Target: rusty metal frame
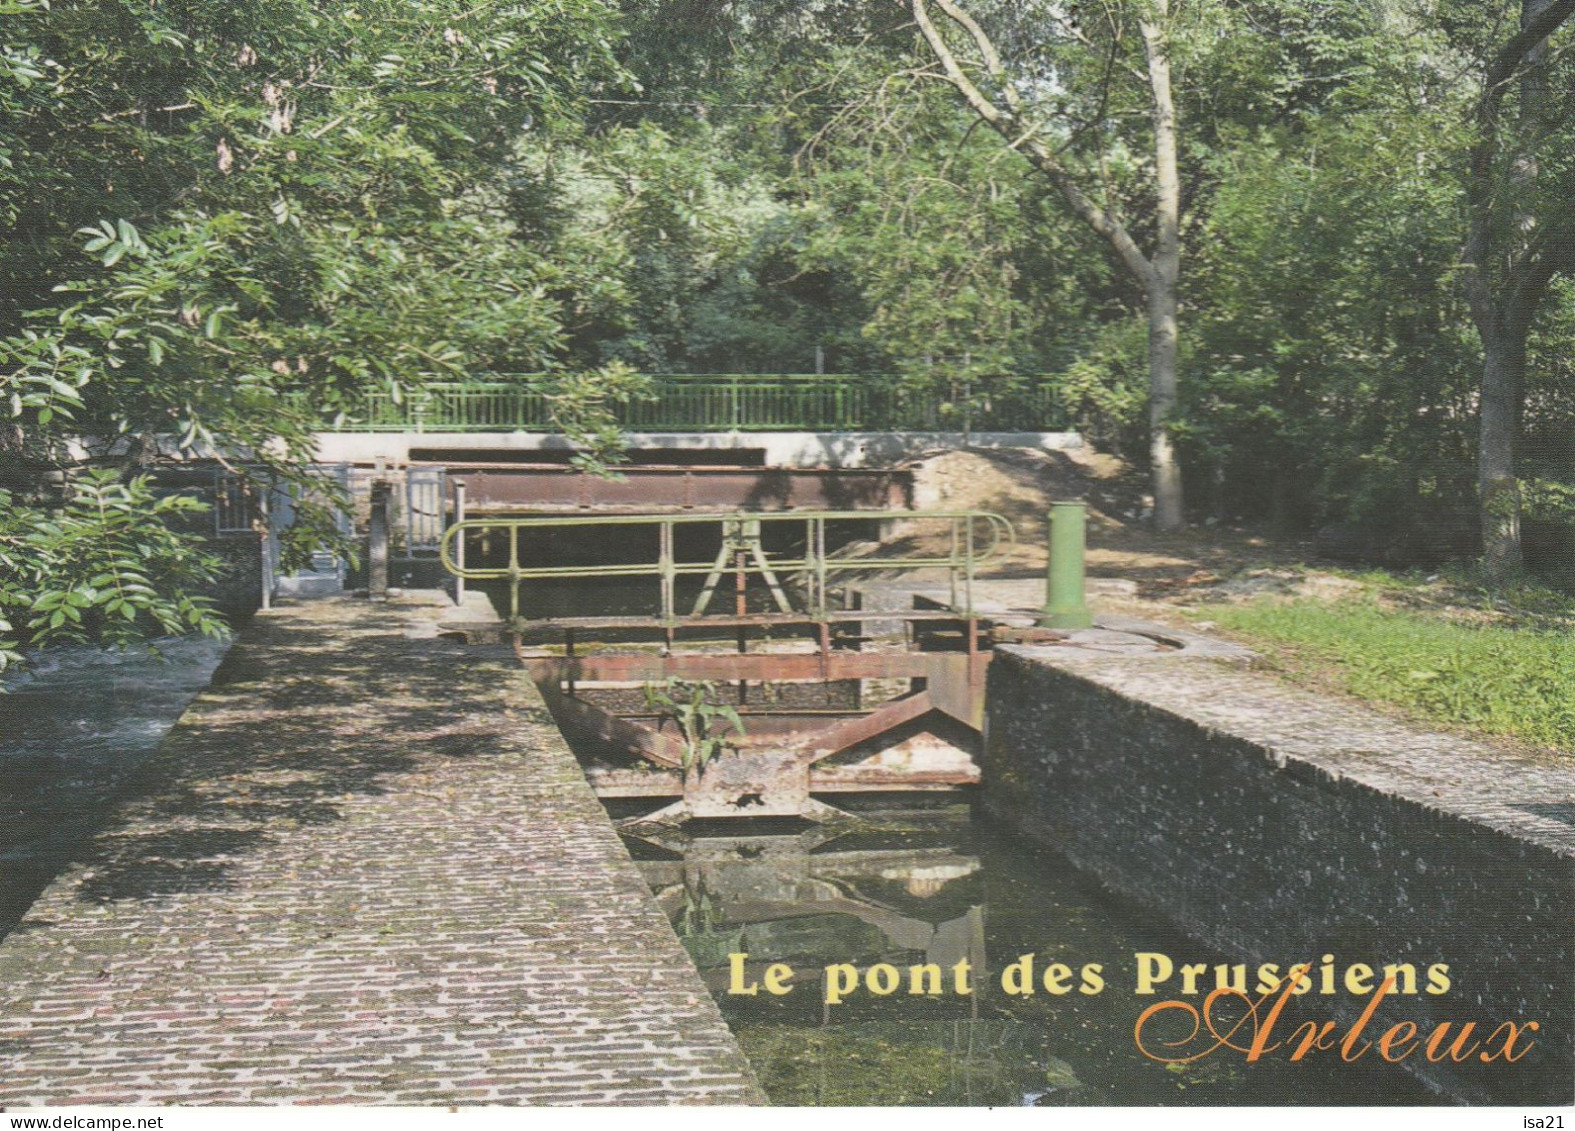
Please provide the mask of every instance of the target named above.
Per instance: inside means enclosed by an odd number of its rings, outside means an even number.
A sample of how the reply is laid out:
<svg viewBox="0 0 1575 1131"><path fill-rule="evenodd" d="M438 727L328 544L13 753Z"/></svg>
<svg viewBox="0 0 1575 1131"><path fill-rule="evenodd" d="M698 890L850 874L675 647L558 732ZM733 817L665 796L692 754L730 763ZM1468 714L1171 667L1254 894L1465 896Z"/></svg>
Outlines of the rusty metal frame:
<svg viewBox="0 0 1575 1131"><path fill-rule="evenodd" d="M530 656L517 644L519 658L565 731L587 734L615 750L646 763L640 770L592 765L586 775L600 797L667 800L656 813L624 822L629 826L670 823L697 816L801 816L834 822L844 815L813 795L866 792L950 790L978 784L976 764L914 770L867 763L830 764L832 758L933 715L948 717L976 732L982 725L983 690L989 655L978 650L976 633L967 634L976 647L966 652L667 654ZM705 767L685 767L682 739L664 732L660 714L618 714L575 693L585 684L625 685L672 679L737 681L741 689L753 680L777 682L906 678L917 681L909 692L867 711L740 708L747 725L734 748Z"/></svg>
<svg viewBox="0 0 1575 1131"><path fill-rule="evenodd" d="M510 588L510 621L520 622L520 584L532 580L654 576L659 580L660 623L672 628L682 623L676 609L676 582L682 576L705 576L708 590L728 567L725 559L732 550L731 572L738 578L740 591L747 576L799 575L803 580L807 614L814 621L828 620L827 579L830 572L877 571L944 567L948 572L953 607L971 615L973 581L980 567L1005 555L1016 542L1011 522L993 511L814 511L783 513L737 512L697 514L552 516L465 519L445 531L439 554L448 571L467 581L508 580ZM660 538L657 561L587 566L521 566L521 531L595 527L656 527ZM944 521L950 525L950 551L945 555L881 555L859 558L835 558L826 552L826 524L835 521ZM715 524L721 528L723 552L713 561L678 561L674 544L678 525ZM508 539L508 564L499 568L457 561L455 546L471 532L504 531ZM787 523L805 525L805 556L772 558L759 547L764 526Z"/></svg>
<svg viewBox="0 0 1575 1131"><path fill-rule="evenodd" d="M457 458L412 463L412 468L439 467L452 477L464 478L471 492L471 513L515 514L565 508L608 513L694 512L745 509L769 512L796 510L897 509L911 504L913 472L900 468L770 467L747 465L686 465L636 464L623 467L616 479L604 478L562 463L497 463L469 461Z"/></svg>
<svg viewBox="0 0 1575 1131"><path fill-rule="evenodd" d="M979 566L1002 555L1014 540L1009 521L991 512L827 512L784 514L741 512L699 515L571 516L463 519L446 532L439 552L446 567L464 581L507 580L511 595L508 627L518 657L564 730L588 735L620 756L637 758L640 769L591 766L587 776L602 797L666 799L668 805L631 823L672 823L694 817L794 815L825 822L846 816L813 795L867 791L951 789L978 783L978 770L945 729L958 724L977 733L982 728L983 690L989 655L982 647L971 583ZM664 733L663 715L612 712L578 692L587 684L639 686L673 679L732 683L748 729L702 767L691 763L682 734ZM563 617L529 620L520 617L520 586L536 579L655 576L660 607L652 615ZM654 527L658 535L658 560L597 566L523 566L520 542L534 530L597 527ZM828 577L834 571L872 571L929 567L946 568L954 598L951 610L831 610ZM946 554L889 554L839 560L827 552L827 523L871 519L937 519L950 525ZM907 678L909 691L866 712L777 710L748 705L750 684ZM922 629L949 626L948 650L864 651L838 647L834 626L870 620L897 621ZM717 525L721 550L709 561L680 561L675 549L678 526L700 523ZM749 651L750 630L779 627L808 628L814 651ZM507 565L479 566L464 554L465 537L472 531L507 532ZM579 651L586 636L660 632L660 651ZM679 630L723 629L736 636L736 652L676 651ZM766 523L803 523L802 553L772 557L761 536ZM747 579L764 578L776 602L776 613L748 613L745 599ZM677 611L677 580L698 575L706 579L691 613ZM731 613L706 613L723 577L733 574L735 599ZM889 735L900 749L896 763L882 760L893 744L876 744L861 762L837 757ZM524 639L562 634L562 654L530 654ZM794 611L781 578L799 577L805 610Z"/></svg>

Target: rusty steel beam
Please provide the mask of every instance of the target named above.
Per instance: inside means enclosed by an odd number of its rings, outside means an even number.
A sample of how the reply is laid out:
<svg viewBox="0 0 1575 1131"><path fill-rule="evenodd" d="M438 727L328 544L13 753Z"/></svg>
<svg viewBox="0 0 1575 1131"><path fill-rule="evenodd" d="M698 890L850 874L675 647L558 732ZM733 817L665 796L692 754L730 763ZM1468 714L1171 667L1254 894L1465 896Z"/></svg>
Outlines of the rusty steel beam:
<svg viewBox="0 0 1575 1131"><path fill-rule="evenodd" d="M867 766L856 764L849 766L815 767L810 773L810 789L812 793L896 792L947 790L980 784L980 770L975 766L950 770L915 770L896 767Z"/></svg>
<svg viewBox="0 0 1575 1131"><path fill-rule="evenodd" d="M530 509L623 510L642 512L664 509L746 509L754 511L823 510L902 510L911 506L912 475L909 471L867 468L771 468L723 466L631 466L620 468L621 481L610 481L561 464L444 464L451 474L463 475L468 489L468 507L473 515Z"/></svg>
<svg viewBox="0 0 1575 1131"><path fill-rule="evenodd" d="M853 765L849 766L815 767L810 771L809 788L812 793L905 792L947 791L978 784L981 776L977 768L915 771L901 768ZM598 796L611 799L652 798L677 798L683 795L683 783L677 771L656 772L592 766L586 770L586 776Z"/></svg>
<svg viewBox="0 0 1575 1131"><path fill-rule="evenodd" d="M882 705L873 712L858 718L849 719L805 736L801 741L805 761L813 764L912 721L935 709L929 692L921 692Z"/></svg>
<svg viewBox="0 0 1575 1131"><path fill-rule="evenodd" d="M542 694L554 716L565 729L576 729L590 733L601 740L665 766L675 768L682 766L683 754L682 745L648 727L620 717L582 699L562 694L553 684L543 684L541 688Z"/></svg>
<svg viewBox="0 0 1575 1131"><path fill-rule="evenodd" d="M834 653L826 654L788 653L703 654L693 653L664 656L649 654L602 655L569 657L520 657L531 679L539 684L555 686L565 682L658 682L673 678L698 680L797 681L829 681L874 678L930 678L944 681L960 669L966 694L967 657L940 653Z"/></svg>
<svg viewBox="0 0 1575 1131"><path fill-rule="evenodd" d="M963 614L949 614L918 610L873 611L869 610L830 610L816 617L803 613L709 614L680 618L670 622L658 616L623 615L543 618L517 621L512 631L521 636L555 635L567 629L597 631L654 630L671 628L678 631L734 627L781 627L798 626L808 630L822 624L854 624L872 620L966 625L968 618ZM495 622L478 622L474 625L460 621L454 626L460 629L488 627L497 628Z"/></svg>
<svg viewBox="0 0 1575 1131"><path fill-rule="evenodd" d="M685 792L681 776L676 770L652 772L648 770L619 769L604 767L587 767L585 774L597 796L605 798L643 798L680 797Z"/></svg>

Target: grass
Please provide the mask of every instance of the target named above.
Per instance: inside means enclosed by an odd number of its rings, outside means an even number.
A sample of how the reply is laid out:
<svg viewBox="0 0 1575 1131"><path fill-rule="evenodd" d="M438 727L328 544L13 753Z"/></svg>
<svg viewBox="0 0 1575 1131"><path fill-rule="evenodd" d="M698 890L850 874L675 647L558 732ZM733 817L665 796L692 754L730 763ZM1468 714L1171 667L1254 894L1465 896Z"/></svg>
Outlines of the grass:
<svg viewBox="0 0 1575 1131"><path fill-rule="evenodd" d="M1325 603L1314 600L1265 600L1241 605L1212 605L1201 615L1249 640L1291 677L1334 687L1357 697L1403 707L1436 721L1566 750L1575 750L1575 631L1564 628L1465 623L1435 612L1386 608L1370 597Z"/></svg>

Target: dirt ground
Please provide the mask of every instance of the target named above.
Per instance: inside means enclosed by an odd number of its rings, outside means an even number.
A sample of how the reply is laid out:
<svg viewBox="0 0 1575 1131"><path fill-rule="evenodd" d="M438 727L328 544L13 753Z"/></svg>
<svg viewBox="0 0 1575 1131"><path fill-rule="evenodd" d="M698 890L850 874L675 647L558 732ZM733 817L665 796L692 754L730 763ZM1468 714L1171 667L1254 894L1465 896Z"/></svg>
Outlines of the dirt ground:
<svg viewBox="0 0 1575 1131"><path fill-rule="evenodd" d="M1402 588L1364 582L1349 575L1365 568L1361 563L1320 560L1312 537L1278 537L1264 530L1207 522L1174 533L1159 533L1150 526L1146 477L1117 458L1087 449L1056 451L970 449L935 452L915 462L915 505L918 510L973 509L997 512L1014 524L1017 542L1009 551L981 571L981 576L1042 577L1046 562L1047 511L1051 501L1075 499L1088 503L1087 566L1092 601L1100 609L1174 623L1200 605L1272 595L1330 601L1368 592L1384 603L1420 607L1458 620L1518 621L1530 611L1482 599L1438 575ZM918 523L882 551L945 554L951 535L941 523ZM1545 623L1549 618L1540 612L1531 618ZM1564 622L1567 608L1551 618Z"/></svg>
<svg viewBox="0 0 1575 1131"><path fill-rule="evenodd" d="M1086 449L1048 452L1011 449L949 451L928 456L915 465L915 505L918 510L971 509L994 511L1012 522L1019 540L1009 552L982 572L1001 577L1042 576L1046 562L1047 511L1052 501L1073 499L1089 504L1087 571L1105 606L1114 603L1153 612L1188 604L1224 586L1241 587L1255 572L1271 579L1263 587L1291 577L1286 568L1308 561L1313 553L1311 540L1274 539L1260 532L1216 524L1200 525L1165 535L1149 526L1144 479L1116 457ZM906 551L944 553L949 535L937 527L921 526L899 542Z"/></svg>
<svg viewBox="0 0 1575 1131"><path fill-rule="evenodd" d="M1209 617L1210 607L1267 598L1332 602L1361 596L1391 608L1408 608L1462 623L1496 623L1547 631L1575 630L1569 600L1516 594L1523 603L1513 604L1502 594L1482 592L1447 573L1410 575L1402 581L1359 563L1320 559L1313 538L1277 538L1266 532L1210 523L1171 533L1156 533L1147 520L1146 478L1110 456L1089 451L976 450L936 452L915 465L915 505L918 510L975 509L999 512L1016 527L1017 545L980 575L1020 579L1045 576L1047 510L1053 500L1079 499L1089 504L1087 568L1090 603L1096 612L1120 614L1232 638L1276 659L1268 667L1279 675L1337 696L1347 694L1344 674L1328 665L1284 662L1297 650L1239 637L1216 626ZM936 523L918 523L906 537L880 551L945 554L951 536ZM1473 736L1505 750L1541 757L1549 752L1505 736ZM1390 704L1368 702L1376 709L1433 726L1440 725Z"/></svg>

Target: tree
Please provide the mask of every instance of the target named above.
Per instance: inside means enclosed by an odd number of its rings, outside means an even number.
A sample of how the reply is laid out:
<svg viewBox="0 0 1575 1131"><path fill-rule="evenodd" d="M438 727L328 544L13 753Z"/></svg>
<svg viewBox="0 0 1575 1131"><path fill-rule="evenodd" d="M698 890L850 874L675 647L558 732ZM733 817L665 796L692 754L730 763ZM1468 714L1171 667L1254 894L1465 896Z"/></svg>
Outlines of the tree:
<svg viewBox="0 0 1575 1131"><path fill-rule="evenodd" d="M1168 0L1153 0L1130 6L1141 42L1142 68L1123 58L1126 27L1117 6L1105 5L1100 29L1107 41L1100 47L1072 14L1052 22L1091 55L1085 62L1101 76L1089 85L1095 108L1076 129L1046 117L1043 98L1029 103L1022 88L1043 89L1060 81L1054 73L1031 76L1008 74L997 46L980 22L953 0L932 1L975 52L972 58L961 57L931 15L930 0L911 0L914 19L942 68L944 79L959 92L971 109L1013 149L1023 153L1057 190L1071 211L1106 242L1144 295L1148 326L1150 455L1156 527L1166 531L1185 525L1181 471L1173 426L1178 390L1178 283L1182 253L1177 121L1171 74L1171 15ZM1108 192L1109 181L1072 165L1069 147L1086 137L1102 137L1107 129L1110 85L1118 72L1136 77L1148 86L1152 153L1152 252L1144 252Z"/></svg>
<svg viewBox="0 0 1575 1131"><path fill-rule="evenodd" d="M1575 14L1575 0L1518 0L1517 30L1501 42L1476 48L1484 64L1471 118L1475 134L1464 179L1469 229L1461 255L1462 283L1483 350L1479 403L1478 477L1485 572L1500 584L1522 569L1521 504L1517 459L1524 401L1528 336L1552 279L1575 270L1575 172L1567 162L1572 143L1569 44L1550 42Z"/></svg>
<svg viewBox="0 0 1575 1131"><path fill-rule="evenodd" d="M1204 170L1213 184L1194 222L1196 252L1189 269L1190 394L1185 403L1187 449L1216 472L1211 506L1218 518L1269 516L1283 530L1350 523L1394 558L1413 550L1428 560L1474 552L1474 391L1479 367L1470 321L1454 278L1461 238L1461 193L1455 174L1467 147L1457 122L1463 98L1442 59L1452 57L1438 36L1354 4L1258 16L1260 33L1219 63L1228 74L1191 77L1218 109Z"/></svg>
<svg viewBox="0 0 1575 1131"><path fill-rule="evenodd" d="M323 412L360 413L371 390L399 399L429 381L484 369L553 369L560 361L563 311L551 292L583 283L510 213L509 176L540 136L580 115L587 95L623 80L612 54L614 12L604 0L549 0L479 7L461 0L374 0L354 6L271 0L224 8L200 0L0 1L0 217L0 289L10 301L0 309L0 479L25 484L43 468L70 466L80 448L131 476L165 459L220 458L263 480L303 483ZM569 430L605 447L605 402L632 389L620 370L595 383L573 374L551 389ZM35 586L14 562L0 565L0 582ZM59 521L74 521L69 499Z"/></svg>

